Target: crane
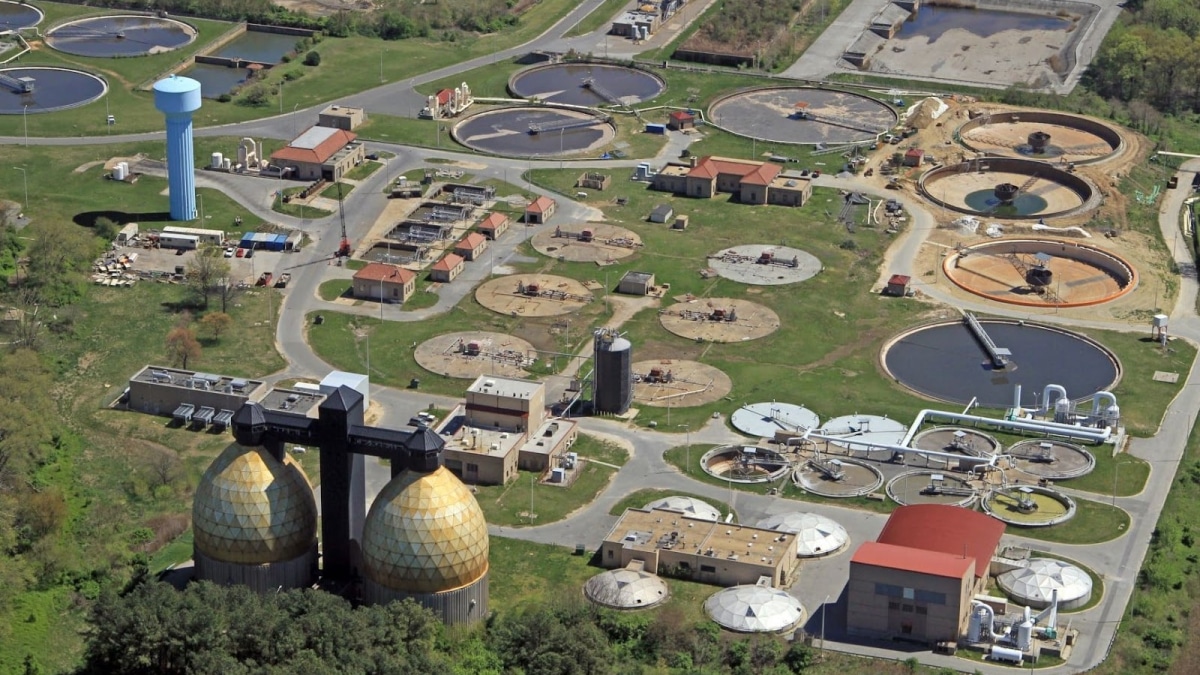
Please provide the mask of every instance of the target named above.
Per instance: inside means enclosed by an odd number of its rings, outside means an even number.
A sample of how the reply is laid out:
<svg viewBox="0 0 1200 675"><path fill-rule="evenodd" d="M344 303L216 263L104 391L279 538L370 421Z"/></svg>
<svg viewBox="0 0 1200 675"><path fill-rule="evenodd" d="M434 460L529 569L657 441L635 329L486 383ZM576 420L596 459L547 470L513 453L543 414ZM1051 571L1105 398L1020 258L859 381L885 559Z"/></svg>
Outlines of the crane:
<svg viewBox="0 0 1200 675"><path fill-rule="evenodd" d="M334 257L347 258L351 256L351 244L348 237L344 212L344 207L342 187L340 182L337 182L338 204L341 233L340 245Z"/></svg>

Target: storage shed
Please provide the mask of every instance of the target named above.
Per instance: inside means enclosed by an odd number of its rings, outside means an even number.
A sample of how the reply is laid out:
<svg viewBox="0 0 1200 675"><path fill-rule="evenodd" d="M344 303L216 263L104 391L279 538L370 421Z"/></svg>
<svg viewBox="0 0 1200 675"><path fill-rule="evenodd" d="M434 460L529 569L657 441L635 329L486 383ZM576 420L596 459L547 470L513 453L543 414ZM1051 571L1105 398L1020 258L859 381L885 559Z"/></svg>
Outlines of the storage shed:
<svg viewBox="0 0 1200 675"><path fill-rule="evenodd" d="M674 111L669 116L667 127L672 130L681 130L694 128L695 124L695 115L686 111Z"/></svg>
<svg viewBox="0 0 1200 675"><path fill-rule="evenodd" d="M480 233L472 232L466 235L454 246L454 253L469 261L474 261L478 259L483 252L487 249L488 243L488 239Z"/></svg>
<svg viewBox="0 0 1200 675"><path fill-rule="evenodd" d="M536 200L527 206L525 210L525 222L528 224L545 224L552 216L556 209L556 202L551 198L544 196L539 196Z"/></svg>
<svg viewBox="0 0 1200 675"><path fill-rule="evenodd" d="M904 153L903 162L903 166L914 167L920 166L924 156L925 152L923 149L917 148L911 148Z"/></svg>
<svg viewBox="0 0 1200 675"><path fill-rule="evenodd" d="M655 284L655 278L654 273L633 271L627 271L620 281L617 290L618 293L642 296L648 295Z"/></svg>
<svg viewBox="0 0 1200 675"><path fill-rule="evenodd" d="M669 205L665 204L661 204L654 207L649 216L649 221L656 223L667 223L673 218L674 214L673 208Z"/></svg>
<svg viewBox="0 0 1200 675"><path fill-rule="evenodd" d="M911 279L908 275L895 274L890 277L884 291L885 295L897 297L903 297L907 295Z"/></svg>
<svg viewBox="0 0 1200 675"><path fill-rule="evenodd" d="M433 281L447 283L452 281L462 272L465 267L465 262L462 257L453 253L449 253L433 265L430 268L431 277Z"/></svg>
<svg viewBox="0 0 1200 675"><path fill-rule="evenodd" d="M240 248L274 251L283 251L287 248L288 240L287 235L274 233L258 232L248 232L243 234L239 244Z"/></svg>
<svg viewBox="0 0 1200 675"><path fill-rule="evenodd" d="M510 224L510 220L508 216L499 212L491 212L479 224L478 229L483 235L492 240L497 239L506 232Z"/></svg>

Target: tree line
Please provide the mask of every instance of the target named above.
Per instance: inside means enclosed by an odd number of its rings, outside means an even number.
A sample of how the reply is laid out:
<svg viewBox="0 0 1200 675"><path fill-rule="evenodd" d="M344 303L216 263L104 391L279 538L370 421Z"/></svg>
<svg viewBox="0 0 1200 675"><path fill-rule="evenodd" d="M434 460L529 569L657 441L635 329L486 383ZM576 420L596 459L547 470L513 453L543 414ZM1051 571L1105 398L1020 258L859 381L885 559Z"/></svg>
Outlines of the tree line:
<svg viewBox="0 0 1200 675"><path fill-rule="evenodd" d="M382 606L353 606L339 596L308 588L258 596L242 586L223 587L206 582L194 583L180 591L165 583L147 579L122 594L108 593L93 605L82 674L135 675L278 673L368 673L472 675L614 675L653 666L663 672L747 675L795 675L815 664L815 651L799 641L789 645L779 636L724 636L712 622L693 623L674 611L623 613L601 609L581 601L564 601L554 606L493 616L481 627L445 629L433 614L410 600Z"/></svg>

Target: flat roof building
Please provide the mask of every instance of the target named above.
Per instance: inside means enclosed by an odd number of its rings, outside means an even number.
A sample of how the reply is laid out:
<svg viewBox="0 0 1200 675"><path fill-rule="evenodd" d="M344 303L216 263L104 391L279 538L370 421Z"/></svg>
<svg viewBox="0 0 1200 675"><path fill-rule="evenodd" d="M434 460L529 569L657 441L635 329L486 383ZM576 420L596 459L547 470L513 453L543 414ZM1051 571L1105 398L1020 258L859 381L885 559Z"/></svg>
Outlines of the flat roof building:
<svg viewBox="0 0 1200 675"><path fill-rule="evenodd" d="M340 129L351 132L367 120L367 115L364 109L337 105L331 105L320 112L318 118L318 126Z"/></svg>
<svg viewBox="0 0 1200 675"><path fill-rule="evenodd" d="M965 630L973 597L984 591L992 558L996 555L1004 528L1004 523L989 516L957 506L927 504L901 507L893 512L876 541L863 543L852 557L848 587L847 630L851 635L882 639L906 639L925 642L956 641Z"/></svg>
<svg viewBox="0 0 1200 675"><path fill-rule="evenodd" d="M192 414L204 408L211 408L214 412L214 416L222 411L234 412L245 402L259 400L268 392L261 381L152 365L147 365L129 379L128 409L155 415L171 415L190 405ZM192 415L188 413L186 422L192 422Z"/></svg>
<svg viewBox="0 0 1200 675"><path fill-rule="evenodd" d="M605 538L600 550L601 565L606 568L623 568L636 560L644 562L646 569L662 574L722 586L758 583L763 578L769 579L772 587L786 587L794 581L794 571L797 565L795 536L789 533L690 517L679 511L666 509L631 509L626 510Z"/></svg>

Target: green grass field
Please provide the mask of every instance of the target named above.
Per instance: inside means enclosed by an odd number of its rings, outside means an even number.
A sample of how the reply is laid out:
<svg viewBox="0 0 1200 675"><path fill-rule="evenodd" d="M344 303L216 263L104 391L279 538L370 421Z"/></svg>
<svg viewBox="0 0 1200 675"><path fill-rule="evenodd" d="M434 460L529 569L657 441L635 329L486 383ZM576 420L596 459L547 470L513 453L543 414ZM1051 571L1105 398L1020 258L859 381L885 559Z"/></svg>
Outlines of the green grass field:
<svg viewBox="0 0 1200 675"><path fill-rule="evenodd" d="M1097 544L1113 540L1127 533L1130 522L1129 514L1123 510L1107 503L1083 499L1075 499L1077 509L1075 517L1065 523L1048 527L1023 528L1010 525L1006 528L1008 534L1046 541L1074 545L1086 545Z"/></svg>

